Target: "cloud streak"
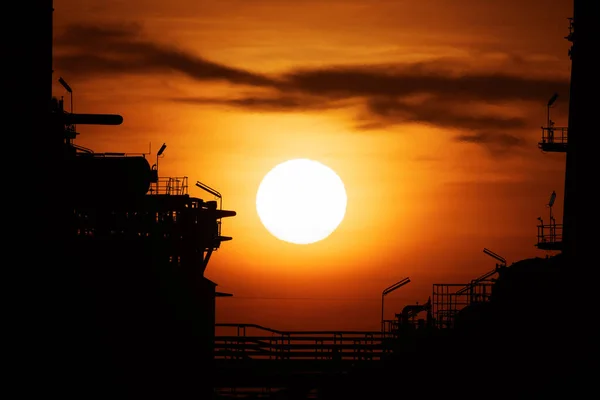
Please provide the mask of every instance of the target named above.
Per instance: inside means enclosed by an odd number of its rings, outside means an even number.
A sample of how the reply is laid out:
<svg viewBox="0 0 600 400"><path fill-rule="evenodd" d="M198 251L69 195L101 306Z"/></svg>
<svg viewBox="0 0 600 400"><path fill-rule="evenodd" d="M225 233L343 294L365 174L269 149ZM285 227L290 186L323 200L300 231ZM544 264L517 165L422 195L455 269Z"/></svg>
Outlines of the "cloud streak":
<svg viewBox="0 0 600 400"><path fill-rule="evenodd" d="M293 87L314 94L319 94L334 97L371 96L408 96L426 93L434 95L439 98L450 99L454 101L469 100L489 101L524 100L537 100L544 99L555 91L557 84L562 87L564 82L554 80L530 78L493 73L459 74L444 70L446 66L432 60L425 69L422 63L405 65L387 66L333 67L316 70L296 71L283 77Z"/></svg>
<svg viewBox="0 0 600 400"><path fill-rule="evenodd" d="M64 54L59 54L55 58L58 68L73 75L84 75L91 76L133 73L140 74L178 72L198 81L225 81L235 84L255 86L271 86L275 83L269 78L262 75L210 61L173 47L154 43L142 37L140 27L136 25L123 25L106 27L75 25L70 25L61 36L57 37L57 45L66 50Z"/></svg>
<svg viewBox="0 0 600 400"><path fill-rule="evenodd" d="M510 115L505 111L486 112L476 105L503 105L527 102L534 104L544 104L551 93L558 92L568 95L568 80L561 78L540 78L506 74L499 72L475 72L466 65L441 59L422 63L387 65L332 66L312 69L298 69L274 76L270 76L211 61L170 45L160 44L144 38L139 25L98 27L94 26L71 25L57 39L57 44L62 51L55 58L56 65L67 74L93 77L120 74L151 74L178 73L200 82L222 82L243 87L252 94L231 98L199 97L195 96L172 99L190 104L223 106L261 112L300 112L317 111L350 106L360 106L363 112L355 128L362 129L385 128L402 123L421 123L466 132L453 138L458 142L479 144L493 149L507 149L520 145L519 132L530 125L522 115ZM493 133L491 127L504 133Z"/></svg>
<svg viewBox="0 0 600 400"><path fill-rule="evenodd" d="M516 147L522 146L524 143L523 139L513 134L508 133L504 133L484 131L474 133L470 134L458 135L454 139L459 142L478 144L487 148L494 154L504 154L508 151Z"/></svg>
<svg viewBox="0 0 600 400"><path fill-rule="evenodd" d="M349 105L351 103L340 101L334 101L330 99L320 97L301 95L300 96L286 95L283 94L277 97L255 96L251 95L246 97L232 98L192 97L185 97L173 98L172 100L184 103L200 105L213 105L243 109L248 111L263 112L301 112L320 111L339 108Z"/></svg>

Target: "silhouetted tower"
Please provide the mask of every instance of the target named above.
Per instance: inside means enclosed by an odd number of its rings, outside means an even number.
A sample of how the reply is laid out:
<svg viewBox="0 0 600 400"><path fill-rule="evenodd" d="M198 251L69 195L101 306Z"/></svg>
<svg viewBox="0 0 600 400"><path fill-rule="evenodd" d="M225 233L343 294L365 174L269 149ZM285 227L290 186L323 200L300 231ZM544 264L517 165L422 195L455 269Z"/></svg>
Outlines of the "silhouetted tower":
<svg viewBox="0 0 600 400"><path fill-rule="evenodd" d="M568 126L557 127L551 117L551 109L555 104L560 94L556 93L547 101L547 117L546 126L542 126L542 140L538 143L538 147L544 152L563 153L567 152L568 138ZM558 251L562 250L562 236L563 224L557 224L553 214L553 208L557 193L553 191L547 204L546 205L549 209L549 219L548 223L544 223L543 217L538 217L539 223L537 227L537 247L542 250L551 251Z"/></svg>
<svg viewBox="0 0 600 400"><path fill-rule="evenodd" d="M565 184L563 216L563 223L558 225L553 221L552 208L555 196L554 192L549 203L550 211L550 225L544 225L541 219L538 228L538 247L547 250L562 250L563 254L573 259L575 255L576 227L575 221L576 193L575 187L576 175L576 141L580 131L591 128L591 101L595 95L592 91L592 78L591 66L593 65L590 32L592 23L590 19L594 12L591 8L590 3L583 0L573 0L573 16L570 20L569 33L565 38L572 43L568 53L571 60L571 68L568 127L556 127L550 116L550 109L557 99L558 94L554 94L549 100L547 106L547 126L542 127L542 139L537 146L544 151L551 152L566 152ZM561 230L560 237L557 237L557 230Z"/></svg>
<svg viewBox="0 0 600 400"><path fill-rule="evenodd" d="M568 127L556 127L554 122L551 118L550 110L555 104L560 94L556 93L548 100L547 107L547 119L546 126L542 126L542 138L538 145L540 149L546 152L559 152L563 153L567 151L567 143Z"/></svg>
<svg viewBox="0 0 600 400"><path fill-rule="evenodd" d="M592 112L591 107L597 93L592 93L594 78L592 74L592 67L597 65L593 58L598 49L592 47L592 37L591 32L593 23L592 18L596 15L597 11L594 7L595 2L580 0L574 0L574 11L569 34L566 38L572 43L569 53L571 60L571 71L568 125L569 135L566 158L565 187L563 221L563 253L572 259L576 259L575 243L576 239L575 209L577 205L575 184L576 180L576 153L577 137L581 131L592 128Z"/></svg>

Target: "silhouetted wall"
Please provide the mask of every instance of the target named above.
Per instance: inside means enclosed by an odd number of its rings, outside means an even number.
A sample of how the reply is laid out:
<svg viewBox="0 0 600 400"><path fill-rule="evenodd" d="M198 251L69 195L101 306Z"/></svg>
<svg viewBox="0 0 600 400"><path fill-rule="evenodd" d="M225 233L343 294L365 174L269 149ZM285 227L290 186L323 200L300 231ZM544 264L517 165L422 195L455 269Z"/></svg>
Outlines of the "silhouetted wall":
<svg viewBox="0 0 600 400"><path fill-rule="evenodd" d="M82 392L81 398L97 397L112 398L116 392L120 398L210 398L212 391L211 380L214 334L214 305L215 285L196 271L177 267L168 263L169 255L165 247L146 240L90 240L78 237L72 244L78 284L73 300L76 305L74 316L79 323L70 335L81 351L72 362L82 367L76 376L65 377L71 382L74 378Z"/></svg>
<svg viewBox="0 0 600 400"><path fill-rule="evenodd" d="M106 157L89 154L83 154L72 158L68 164L69 174L69 179L76 184L77 189L72 195L77 201L89 199L94 199L102 205L101 199L112 201L127 198L141 198L145 196L150 188L152 177L151 166L145 157L139 156L112 156Z"/></svg>
<svg viewBox="0 0 600 400"><path fill-rule="evenodd" d="M66 198L61 191L61 137L53 136L49 128L49 112L52 89L52 0L25 0L4 6L4 28L2 38L3 57L2 92L4 98L3 115L4 130L3 147L5 159L10 159L9 168L5 170L4 191L9 204L4 205L6 213L3 226L9 238L4 257L11 256L6 272L16 273L15 278L4 278L13 291L9 305L15 312L16 321L6 324L19 332L18 340L24 344L19 349L18 363L23 361L27 379L21 390L41 390L47 395L54 393L53 378L67 369L58 363L65 350L65 335L68 331L61 316L63 303L59 301L69 286L63 271L61 224L62 219L60 208ZM22 190L16 190L17 181L22 183ZM11 369L18 370L14 364Z"/></svg>

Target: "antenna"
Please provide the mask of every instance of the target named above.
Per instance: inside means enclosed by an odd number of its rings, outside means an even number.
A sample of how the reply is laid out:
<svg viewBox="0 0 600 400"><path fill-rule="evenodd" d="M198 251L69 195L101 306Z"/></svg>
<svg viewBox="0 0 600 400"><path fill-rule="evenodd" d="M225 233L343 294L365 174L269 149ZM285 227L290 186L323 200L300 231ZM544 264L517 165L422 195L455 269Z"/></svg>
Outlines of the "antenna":
<svg viewBox="0 0 600 400"><path fill-rule="evenodd" d="M553 191L550 197L549 201L547 205L549 208L550 218L551 224L554 219L552 211L552 208L556 199L556 193L557 192Z"/></svg>
<svg viewBox="0 0 600 400"><path fill-rule="evenodd" d="M548 100L547 107L547 116L548 128L551 129L553 124L554 124L550 117L550 109L554 104L558 97L558 93L554 93L554 95Z"/></svg>
<svg viewBox="0 0 600 400"><path fill-rule="evenodd" d="M500 266L506 266L506 259L503 257L486 248L484 248L483 251L485 254L501 262Z"/></svg>

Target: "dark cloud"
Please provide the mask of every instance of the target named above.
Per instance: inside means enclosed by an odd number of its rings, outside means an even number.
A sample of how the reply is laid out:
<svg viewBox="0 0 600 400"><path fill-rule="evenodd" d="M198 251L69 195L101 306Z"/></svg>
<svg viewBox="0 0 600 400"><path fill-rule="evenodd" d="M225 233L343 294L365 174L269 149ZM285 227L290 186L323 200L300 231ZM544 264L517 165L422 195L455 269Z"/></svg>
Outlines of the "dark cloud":
<svg viewBox="0 0 600 400"><path fill-rule="evenodd" d="M517 147L524 145L524 140L521 138L512 134L507 133L489 132L475 132L477 133L469 134L459 135L454 138L456 141L461 142L477 144L485 146L494 153L504 153Z"/></svg>
<svg viewBox="0 0 600 400"><path fill-rule="evenodd" d="M346 67L329 68L291 73L285 76L289 86L309 93L337 97L366 96L408 96L426 93L445 99L456 101L474 100L496 102L500 101L519 100L545 101L552 93L558 90L566 91L567 87L565 80L551 79L540 79L491 73L452 73L446 70L443 64L433 61L424 69L422 64L387 66L383 68L378 66Z"/></svg>
<svg viewBox="0 0 600 400"><path fill-rule="evenodd" d="M244 70L209 61L184 51L168 46L157 44L145 39L141 35L141 28L137 25L101 27L93 26L71 25L56 39L56 45L66 50L55 56L55 62L58 68L72 75L80 74L89 76L122 73L137 73L178 72L200 81L225 81L236 84L256 86L271 86L275 83L267 77Z"/></svg>
<svg viewBox="0 0 600 400"><path fill-rule="evenodd" d="M479 105L485 104L502 106L516 102L543 105L555 91L568 97L568 78L540 78L496 72L476 72L457 62L442 59L412 64L383 65L334 66L315 69L297 69L278 76L270 76L210 61L172 46L155 43L143 37L138 25L105 27L74 25L69 27L56 40L60 50L55 57L56 66L66 73L86 76L130 73L145 74L176 72L201 82L218 81L254 88L258 93L234 98L188 97L173 100L201 105L216 105L263 112L296 112L322 110L351 105L361 107L358 129L379 129L409 122L426 124L467 132L455 138L459 142L474 143L499 150L517 147L522 141L518 134L529 127L528 120L521 115L508 115L506 111L485 112ZM506 133L492 133L495 128Z"/></svg>
<svg viewBox="0 0 600 400"><path fill-rule="evenodd" d="M367 102L367 107L371 114L381 117L390 124L395 123L416 122L448 127L460 127L466 129L485 129L491 126L503 129L510 129L523 127L527 124L522 118L490 115L478 115L473 108L466 105L449 104L440 99L435 99L415 104L392 98L370 98Z"/></svg>
<svg viewBox="0 0 600 400"><path fill-rule="evenodd" d="M205 97L193 97L173 98L172 100L184 103L202 105L217 105L245 109L250 111L265 112L297 112L323 110L343 107L347 103L332 101L326 98L318 98L304 95L296 96L290 96L282 95L280 96L251 96L229 99Z"/></svg>

